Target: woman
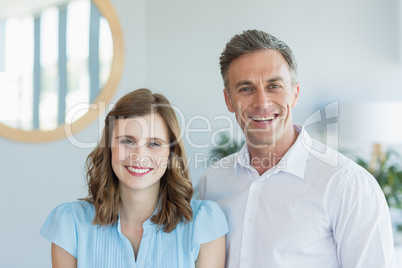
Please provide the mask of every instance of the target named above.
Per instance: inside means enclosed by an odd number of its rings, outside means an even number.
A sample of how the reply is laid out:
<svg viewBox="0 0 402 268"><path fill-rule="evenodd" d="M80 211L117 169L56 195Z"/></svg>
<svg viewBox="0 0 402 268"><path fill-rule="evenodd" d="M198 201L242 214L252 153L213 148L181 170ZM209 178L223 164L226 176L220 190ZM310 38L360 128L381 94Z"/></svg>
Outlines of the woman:
<svg viewBox="0 0 402 268"><path fill-rule="evenodd" d="M90 154L87 159L87 177L89 189L89 196L83 200L62 204L53 210L42 227L41 234L52 242L51 251L53 267L182 267L195 267L199 268L224 267L225 257L225 235L228 230L226 220L220 208L211 201L191 200L193 190L189 177L186 159L179 126L175 113L167 99L161 94L152 94L148 89L140 89L123 96L105 118L105 126L100 143Z"/></svg>

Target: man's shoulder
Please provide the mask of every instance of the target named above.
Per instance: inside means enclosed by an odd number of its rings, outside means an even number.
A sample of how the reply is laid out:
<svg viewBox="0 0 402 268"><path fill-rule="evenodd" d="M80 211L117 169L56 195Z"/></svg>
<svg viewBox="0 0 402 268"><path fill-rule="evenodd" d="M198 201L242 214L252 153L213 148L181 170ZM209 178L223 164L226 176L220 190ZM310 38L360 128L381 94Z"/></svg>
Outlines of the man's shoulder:
<svg viewBox="0 0 402 268"><path fill-rule="evenodd" d="M350 174L357 172L369 173L363 168L354 161L337 150L316 140L313 139L308 162L308 167L316 169L323 169L333 173Z"/></svg>
<svg viewBox="0 0 402 268"><path fill-rule="evenodd" d="M222 158L218 160L211 162L209 167L206 172L205 175L209 175L217 173L220 173L233 172L236 166L239 152L237 152Z"/></svg>
<svg viewBox="0 0 402 268"><path fill-rule="evenodd" d="M200 199L207 199L216 200L223 196L222 194L234 185L237 178L238 160L238 153L234 153L217 161L210 166L201 178L199 185L199 195Z"/></svg>

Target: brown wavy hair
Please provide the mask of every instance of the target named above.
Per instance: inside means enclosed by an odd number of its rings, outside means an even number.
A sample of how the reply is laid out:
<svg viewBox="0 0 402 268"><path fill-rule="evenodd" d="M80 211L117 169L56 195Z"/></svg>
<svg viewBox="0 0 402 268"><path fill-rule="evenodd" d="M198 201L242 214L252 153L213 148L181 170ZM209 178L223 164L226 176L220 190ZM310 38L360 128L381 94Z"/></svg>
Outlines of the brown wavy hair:
<svg viewBox="0 0 402 268"><path fill-rule="evenodd" d="M143 116L152 113L159 113L167 125L170 141L169 164L165 173L162 177L160 181L159 203L157 212L151 219L152 222L158 225L163 231L168 233L174 230L177 225L182 221L186 223L191 220L193 215L190 203L193 191L188 171L187 161L179 125L175 112L167 98L160 94L154 94L148 89L142 88L129 93L122 97L108 114L105 120L105 125L101 139L98 145L89 155L86 162L88 190L88 197L82 199L94 205L96 213L92 224L98 224L102 226L117 223L118 217L118 212L121 206L121 200L119 186L119 181L112 168L111 161L111 140L112 132L115 126L115 120L137 116Z"/></svg>

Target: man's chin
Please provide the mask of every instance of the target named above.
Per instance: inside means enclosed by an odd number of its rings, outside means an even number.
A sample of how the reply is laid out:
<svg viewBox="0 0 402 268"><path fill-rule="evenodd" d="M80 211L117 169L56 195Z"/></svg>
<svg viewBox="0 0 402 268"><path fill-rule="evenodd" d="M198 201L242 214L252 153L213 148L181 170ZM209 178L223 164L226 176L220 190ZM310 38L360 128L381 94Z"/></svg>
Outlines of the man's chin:
<svg viewBox="0 0 402 268"><path fill-rule="evenodd" d="M247 140L247 144L250 149L250 147L253 148L258 149L271 147L275 147L276 141L277 140L272 137L266 137L260 138L250 137L250 136L245 140Z"/></svg>

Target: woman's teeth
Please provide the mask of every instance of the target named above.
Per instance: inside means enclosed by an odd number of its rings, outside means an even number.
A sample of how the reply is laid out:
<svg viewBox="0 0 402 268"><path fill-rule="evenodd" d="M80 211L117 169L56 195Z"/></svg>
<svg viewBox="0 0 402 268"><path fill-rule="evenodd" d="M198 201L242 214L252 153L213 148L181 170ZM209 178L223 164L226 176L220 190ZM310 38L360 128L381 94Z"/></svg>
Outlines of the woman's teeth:
<svg viewBox="0 0 402 268"><path fill-rule="evenodd" d="M131 172L138 173L142 174L147 172L151 169L150 168L146 168L142 169L142 168L140 169L131 167L127 167L127 169L131 171Z"/></svg>

